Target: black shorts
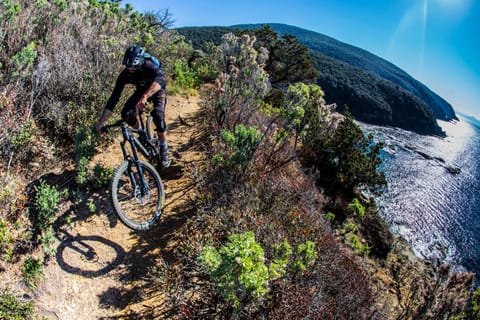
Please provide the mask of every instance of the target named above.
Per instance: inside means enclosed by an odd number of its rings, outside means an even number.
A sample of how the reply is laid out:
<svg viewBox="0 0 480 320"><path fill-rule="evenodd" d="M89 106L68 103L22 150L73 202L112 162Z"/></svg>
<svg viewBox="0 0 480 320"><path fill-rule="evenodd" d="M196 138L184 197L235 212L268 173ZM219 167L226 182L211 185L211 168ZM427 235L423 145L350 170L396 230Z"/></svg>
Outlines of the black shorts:
<svg viewBox="0 0 480 320"><path fill-rule="evenodd" d="M160 90L149 98L147 101L153 103L153 108L151 112L152 117L158 132L166 132L165 112L166 104L166 95L165 90ZM127 100L123 108L121 113L122 117L129 125L133 125L136 123L135 114L135 107L145 92L149 88L137 88L133 95Z"/></svg>

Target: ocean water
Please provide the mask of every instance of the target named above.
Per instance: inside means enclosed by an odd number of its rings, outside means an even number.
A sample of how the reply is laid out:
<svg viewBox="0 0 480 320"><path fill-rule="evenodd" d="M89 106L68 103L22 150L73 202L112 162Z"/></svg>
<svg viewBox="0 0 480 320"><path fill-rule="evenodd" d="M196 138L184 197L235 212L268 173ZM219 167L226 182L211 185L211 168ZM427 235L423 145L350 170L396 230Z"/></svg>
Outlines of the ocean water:
<svg viewBox="0 0 480 320"><path fill-rule="evenodd" d="M446 138L424 136L398 129L374 126L360 123L363 131L374 134L376 140L385 142L385 146L381 155L384 161L381 168L385 173L388 185L384 193L377 200L381 214L394 234L404 237L412 246L417 255L431 260L437 263L449 263L458 271L476 272L476 284L480 279L480 128L463 118L459 121L454 123L439 121L439 124L447 134Z"/></svg>

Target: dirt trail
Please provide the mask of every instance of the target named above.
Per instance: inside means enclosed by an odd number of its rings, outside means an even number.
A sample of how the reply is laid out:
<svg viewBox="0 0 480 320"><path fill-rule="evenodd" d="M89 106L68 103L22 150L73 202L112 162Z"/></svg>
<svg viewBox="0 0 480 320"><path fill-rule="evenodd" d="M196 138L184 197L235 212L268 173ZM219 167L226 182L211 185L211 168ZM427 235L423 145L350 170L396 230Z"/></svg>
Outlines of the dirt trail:
<svg viewBox="0 0 480 320"><path fill-rule="evenodd" d="M107 191L102 189L98 194L88 195L87 201L95 210L84 209L73 212L71 208L65 208L64 216L70 216L72 221L69 226L58 227L61 237L56 256L50 260L44 271L44 275L33 297L39 309L39 314L50 319L72 320L109 319L163 319L172 317L168 306L155 288L161 285L161 266L169 263L178 236L175 232L194 212L188 201L192 191L192 183L190 177L182 172L184 168L195 166L201 159L201 154L195 150L195 120L198 110L198 97L189 98L169 97L166 117L169 128L169 145L173 160L172 167L166 174L162 174L167 194L166 208L158 226L146 233L137 233L125 227L116 217L111 208ZM95 157L91 164L98 163L115 167L121 162L121 152L116 141L104 152Z"/></svg>

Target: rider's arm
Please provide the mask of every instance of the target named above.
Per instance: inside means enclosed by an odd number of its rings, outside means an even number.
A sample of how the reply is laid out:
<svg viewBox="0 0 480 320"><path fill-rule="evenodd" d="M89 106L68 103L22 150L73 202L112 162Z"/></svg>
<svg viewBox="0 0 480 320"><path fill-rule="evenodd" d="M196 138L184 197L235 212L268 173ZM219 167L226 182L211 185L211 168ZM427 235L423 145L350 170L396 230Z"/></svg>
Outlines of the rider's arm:
<svg viewBox="0 0 480 320"><path fill-rule="evenodd" d="M145 92L142 96L140 100L145 106L146 103L148 98L157 92L162 89L161 85L158 83L154 81L155 82L152 82L150 86Z"/></svg>
<svg viewBox="0 0 480 320"><path fill-rule="evenodd" d="M137 110L141 110L143 111L147 102L148 98L160 90L165 89L165 77L162 69L158 67L150 61L146 61L144 67L145 73L147 78L153 79L149 88L144 93L136 106Z"/></svg>
<svg viewBox="0 0 480 320"><path fill-rule="evenodd" d="M97 132L101 135L101 129L112 112L119 100L126 83L126 70L123 70L118 77L113 91L106 105L105 109L99 119L97 125Z"/></svg>
<svg viewBox="0 0 480 320"><path fill-rule="evenodd" d="M112 112L111 110L107 109L105 109L98 121L96 131L100 134L102 133L101 130L104 125L104 124L109 117Z"/></svg>
<svg viewBox="0 0 480 320"><path fill-rule="evenodd" d="M120 98L122 92L127 82L127 79L128 75L126 70L124 69L120 74L117 79L112 93L107 103L105 108L111 111L114 109Z"/></svg>

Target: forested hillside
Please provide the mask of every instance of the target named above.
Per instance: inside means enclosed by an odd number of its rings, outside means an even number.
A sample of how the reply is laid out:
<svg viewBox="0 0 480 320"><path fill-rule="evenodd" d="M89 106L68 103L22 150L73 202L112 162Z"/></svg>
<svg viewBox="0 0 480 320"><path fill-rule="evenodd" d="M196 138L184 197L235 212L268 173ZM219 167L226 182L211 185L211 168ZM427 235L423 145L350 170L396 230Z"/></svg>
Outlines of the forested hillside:
<svg viewBox="0 0 480 320"><path fill-rule="evenodd" d="M400 69L388 62L365 51L317 33L291 26L278 24L269 24L270 27L282 36L293 35L301 43L309 49L317 71L317 82L324 90L326 94L325 100L329 103L336 103L341 112L346 105L357 120L375 124L395 126L423 134L445 135L436 122L436 118L444 120L456 119L453 109L448 103ZM222 32L240 30L250 30L256 28L260 29L263 25L237 25L230 28L222 27L199 27L179 28L178 31L185 36L196 48L200 48L207 42L219 43Z"/></svg>
<svg viewBox="0 0 480 320"><path fill-rule="evenodd" d="M197 50L171 27L172 16L166 11L142 14L118 1L0 0L0 238L0 319L62 318L74 318L95 319L95 314L111 319L479 319L480 291L473 291L473 274L451 272L447 265L438 266L417 258L405 242L392 236L378 214L375 201L363 192L381 192L386 183L384 174L378 170L382 145L363 133L349 112L336 113L317 82L316 61L294 36L279 37L272 29L223 35L217 44L210 43ZM166 74L169 96L178 95L167 124L178 139L170 144L176 170L174 176L162 172L168 203L156 228L145 233L122 228L111 206L108 185L121 154L102 155L110 161L96 162L94 157L119 141L114 133L98 137L94 127L104 107L121 66L124 49L138 43L161 60ZM362 84L380 87L379 101L390 94L376 78ZM192 118L183 118L181 102L189 105L196 101ZM172 181L180 176L184 181L180 189L172 189ZM86 294L80 288L101 288L94 294ZM187 150L201 156L185 160ZM411 98L402 91L398 103ZM112 119L121 117L118 106ZM101 245L97 251L91 242Z"/></svg>
<svg viewBox="0 0 480 320"><path fill-rule="evenodd" d="M298 38L300 42L312 50L327 56L347 63L353 66L377 75L384 79L388 80L416 96L430 107L438 119L447 121L457 118L451 105L446 101L428 88L423 84L413 78L404 71L389 62L362 49L339 41L330 37L314 32L293 26L278 24L271 24L272 28L281 35L285 34L289 34ZM243 25L242 27L253 27L248 25Z"/></svg>

